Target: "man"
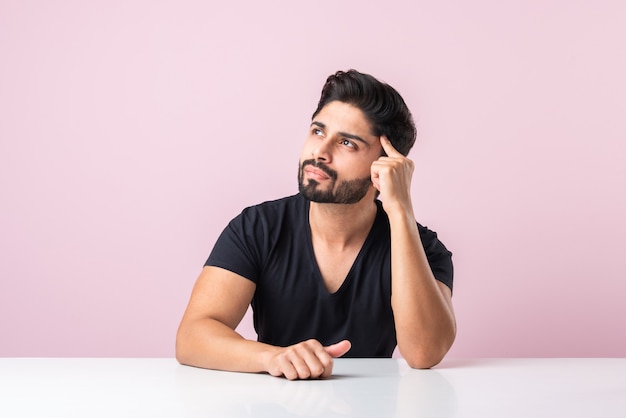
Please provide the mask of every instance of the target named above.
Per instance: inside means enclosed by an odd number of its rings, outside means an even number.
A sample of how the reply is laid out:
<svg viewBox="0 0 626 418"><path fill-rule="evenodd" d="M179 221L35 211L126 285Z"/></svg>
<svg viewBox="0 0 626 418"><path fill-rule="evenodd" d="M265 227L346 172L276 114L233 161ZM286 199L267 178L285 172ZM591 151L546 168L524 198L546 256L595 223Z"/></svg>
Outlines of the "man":
<svg viewBox="0 0 626 418"><path fill-rule="evenodd" d="M331 75L325 84L302 151L298 170L299 191L297 195L247 208L229 224L218 240L195 285L177 334L176 354L179 362L199 367L246 372L264 372L289 379L323 378L332 375L333 357L390 357L396 345L409 365L415 368L429 368L439 363L454 342L456 327L451 300L452 278L451 254L437 238L436 234L415 222L410 191L414 163L406 157L415 140L415 127L410 111L395 89L369 75L352 70ZM251 303L259 341L246 340L234 331Z"/></svg>

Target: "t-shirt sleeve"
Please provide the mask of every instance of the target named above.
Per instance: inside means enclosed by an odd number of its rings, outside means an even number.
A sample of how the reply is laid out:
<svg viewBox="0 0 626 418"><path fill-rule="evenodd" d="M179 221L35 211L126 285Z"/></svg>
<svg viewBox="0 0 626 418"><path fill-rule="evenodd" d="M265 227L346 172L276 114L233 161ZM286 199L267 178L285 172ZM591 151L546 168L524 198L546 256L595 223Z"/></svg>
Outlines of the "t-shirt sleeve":
<svg viewBox="0 0 626 418"><path fill-rule="evenodd" d="M452 290L453 288L453 271L452 254L438 238L437 233L425 227L418 224L418 228L428 261L435 278L446 285Z"/></svg>
<svg viewBox="0 0 626 418"><path fill-rule="evenodd" d="M230 271L257 283L259 268L259 255L254 244L255 234L253 229L254 225L254 221L250 219L246 210L231 221L223 231L216 242L204 266L212 266L222 268Z"/></svg>

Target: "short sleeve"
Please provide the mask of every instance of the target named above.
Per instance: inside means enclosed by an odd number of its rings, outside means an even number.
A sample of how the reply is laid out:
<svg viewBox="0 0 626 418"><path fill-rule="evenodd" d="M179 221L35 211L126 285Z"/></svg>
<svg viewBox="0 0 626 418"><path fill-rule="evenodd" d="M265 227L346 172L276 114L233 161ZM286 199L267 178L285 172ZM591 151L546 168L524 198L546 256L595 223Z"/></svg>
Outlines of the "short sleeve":
<svg viewBox="0 0 626 418"><path fill-rule="evenodd" d="M438 238L437 233L423 226L418 224L419 233L430 266L434 276L437 280L445 284L452 292L453 286L453 271L452 254Z"/></svg>
<svg viewBox="0 0 626 418"><path fill-rule="evenodd" d="M220 235L207 260L204 266L212 266L222 268L230 271L248 279L256 283L259 273L259 255L256 250L257 246L255 244L254 222L245 211L244 211L230 222Z"/></svg>

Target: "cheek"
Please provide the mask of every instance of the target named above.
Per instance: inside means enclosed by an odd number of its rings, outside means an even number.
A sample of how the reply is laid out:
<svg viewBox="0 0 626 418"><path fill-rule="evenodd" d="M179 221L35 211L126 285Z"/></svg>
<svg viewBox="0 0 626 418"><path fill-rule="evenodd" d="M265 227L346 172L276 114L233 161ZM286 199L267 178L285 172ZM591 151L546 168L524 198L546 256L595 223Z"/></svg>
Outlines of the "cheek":
<svg viewBox="0 0 626 418"><path fill-rule="evenodd" d="M377 157L369 157L363 159L360 164L361 170L363 172L367 172L368 176L371 171L372 164L379 158Z"/></svg>
<svg viewBox="0 0 626 418"><path fill-rule="evenodd" d="M371 175L371 161L362 159L356 160L352 159L347 161L340 161L336 157L333 161L333 168L337 170L341 173L339 177L344 180L352 180L356 179L369 178Z"/></svg>
<svg viewBox="0 0 626 418"><path fill-rule="evenodd" d="M302 161L308 159L310 159L313 151L313 143L310 138L307 138L304 142L301 152L301 159Z"/></svg>

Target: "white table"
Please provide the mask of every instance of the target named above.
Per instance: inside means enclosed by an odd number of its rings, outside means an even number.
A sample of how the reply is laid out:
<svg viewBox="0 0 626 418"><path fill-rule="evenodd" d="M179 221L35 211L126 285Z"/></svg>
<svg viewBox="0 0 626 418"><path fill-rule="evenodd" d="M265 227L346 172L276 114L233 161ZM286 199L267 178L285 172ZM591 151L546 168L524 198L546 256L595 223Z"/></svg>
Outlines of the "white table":
<svg viewBox="0 0 626 418"><path fill-rule="evenodd" d="M289 381L264 374L233 373L198 369L180 365L173 359L0 358L0 417L268 417L299 416L348 417L478 417L482 418L537 417L563 418L582 417L626 417L626 359L500 359L446 360L433 370L412 370L400 359L336 359L333 378L313 381Z"/></svg>

